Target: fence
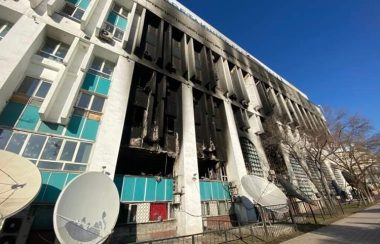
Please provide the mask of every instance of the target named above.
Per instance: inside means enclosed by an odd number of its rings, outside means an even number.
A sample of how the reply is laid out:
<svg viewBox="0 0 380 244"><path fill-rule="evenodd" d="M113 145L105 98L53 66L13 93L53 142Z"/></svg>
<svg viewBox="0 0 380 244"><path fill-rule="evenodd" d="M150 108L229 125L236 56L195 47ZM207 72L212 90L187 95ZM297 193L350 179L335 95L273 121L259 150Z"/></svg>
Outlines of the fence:
<svg viewBox="0 0 380 244"><path fill-rule="evenodd" d="M139 244L145 243L154 244L205 243L259 243L271 242L281 236L293 233L302 225L307 224L321 224L328 220L344 214L344 208L340 202L334 200L330 203L324 202L320 200L316 201L312 204L305 203L301 201L293 199L288 205L259 207L257 208L260 217L258 222L241 225L233 217L229 219L222 218L218 219L203 218L203 226L204 232L197 234L136 242ZM282 209L287 207L290 210L282 213L276 212L270 209ZM126 243L126 239L121 242L120 238L118 241L112 241L109 243Z"/></svg>

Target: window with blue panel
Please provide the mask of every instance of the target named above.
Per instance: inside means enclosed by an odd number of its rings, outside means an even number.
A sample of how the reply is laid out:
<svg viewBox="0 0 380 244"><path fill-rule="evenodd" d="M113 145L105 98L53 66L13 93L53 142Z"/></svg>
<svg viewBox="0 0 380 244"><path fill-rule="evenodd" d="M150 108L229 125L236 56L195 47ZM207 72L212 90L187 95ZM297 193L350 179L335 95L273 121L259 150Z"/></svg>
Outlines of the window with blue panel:
<svg viewBox="0 0 380 244"><path fill-rule="evenodd" d="M45 171L41 171L42 183L42 185L39 193L37 197L34 202L37 203L55 203L60 193L64 187L65 186L72 180L80 174L74 173L63 172Z"/></svg>
<svg viewBox="0 0 380 244"><path fill-rule="evenodd" d="M226 183L219 181L200 181L200 189L201 201L223 200L229 200L230 198L230 194L228 188L227 183Z"/></svg>
<svg viewBox="0 0 380 244"><path fill-rule="evenodd" d="M159 180L154 177L121 176L120 176L116 176L114 181L119 191L120 197L121 202L156 202L173 201L173 193L172 191L173 183L172 179L164 179L160 178Z"/></svg>
<svg viewBox="0 0 380 244"><path fill-rule="evenodd" d="M0 116L0 125L3 125L13 127L15 126L26 105L24 104L13 102L9 101L3 110Z"/></svg>
<svg viewBox="0 0 380 244"><path fill-rule="evenodd" d="M116 40L120 41L123 39L124 33L127 27L128 10L119 5L115 4L109 14L104 24L103 25L103 29L109 32Z"/></svg>
<svg viewBox="0 0 380 244"><path fill-rule="evenodd" d="M92 0L66 0L66 4L62 10L61 14L62 13L76 21L80 21L85 12L89 5L91 1Z"/></svg>

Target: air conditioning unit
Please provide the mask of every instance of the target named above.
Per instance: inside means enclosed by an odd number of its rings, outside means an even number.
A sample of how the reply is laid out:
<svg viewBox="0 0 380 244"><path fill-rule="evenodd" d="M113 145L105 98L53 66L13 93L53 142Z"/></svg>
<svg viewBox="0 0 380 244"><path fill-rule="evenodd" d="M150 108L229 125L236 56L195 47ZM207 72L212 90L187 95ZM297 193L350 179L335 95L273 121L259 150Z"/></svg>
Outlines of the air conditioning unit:
<svg viewBox="0 0 380 244"><path fill-rule="evenodd" d="M99 37L105 41L110 42L112 42L113 35L109 31L102 29L101 29L99 33Z"/></svg>

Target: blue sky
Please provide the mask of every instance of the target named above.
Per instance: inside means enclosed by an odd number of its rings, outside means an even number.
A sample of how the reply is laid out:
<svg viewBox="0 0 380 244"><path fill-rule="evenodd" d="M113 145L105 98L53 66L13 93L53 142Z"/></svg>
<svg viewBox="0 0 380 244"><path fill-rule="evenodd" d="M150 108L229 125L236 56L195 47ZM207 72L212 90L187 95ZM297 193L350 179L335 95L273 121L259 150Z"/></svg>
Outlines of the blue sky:
<svg viewBox="0 0 380 244"><path fill-rule="evenodd" d="M380 0L322 0L316 1L294 0L267 0L263 1L253 0L237 0L233 1L221 0L180 0L180 2L286 79L300 89L316 104L337 109L344 109L351 113L358 113L370 119L378 131L380 130Z"/></svg>

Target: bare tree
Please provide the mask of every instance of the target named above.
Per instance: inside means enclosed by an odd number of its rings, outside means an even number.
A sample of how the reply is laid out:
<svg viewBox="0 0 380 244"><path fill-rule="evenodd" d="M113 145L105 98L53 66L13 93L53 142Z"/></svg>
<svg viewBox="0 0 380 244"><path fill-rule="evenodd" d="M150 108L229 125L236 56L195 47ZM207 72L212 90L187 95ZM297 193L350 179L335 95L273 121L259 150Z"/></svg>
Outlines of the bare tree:
<svg viewBox="0 0 380 244"><path fill-rule="evenodd" d="M263 144L266 150L267 154L274 154L271 150L276 149L276 153L283 153L289 155L289 157L301 166L322 197L325 201L326 205L331 209L332 201L328 183L323 168L323 164L330 155L332 151L327 149L331 143L331 138L326 127L321 127L317 129L308 129L300 127L295 128L287 125L278 118L272 118L274 117L266 119L264 124L266 133L263 139ZM272 165L280 164L279 162L273 161L279 158L268 157ZM278 173L285 173L283 172L275 172Z"/></svg>
<svg viewBox="0 0 380 244"><path fill-rule="evenodd" d="M359 194L364 202L367 198L369 202L373 202L373 198L372 198L366 183L369 176L370 169L376 166L379 166L380 142L380 133L374 133L373 126L369 120L359 115L350 115L341 112L337 113L330 112L329 116L329 127L333 142L329 148L330 152L329 157L332 161L342 169L347 171L352 177L351 185L359 190Z"/></svg>

